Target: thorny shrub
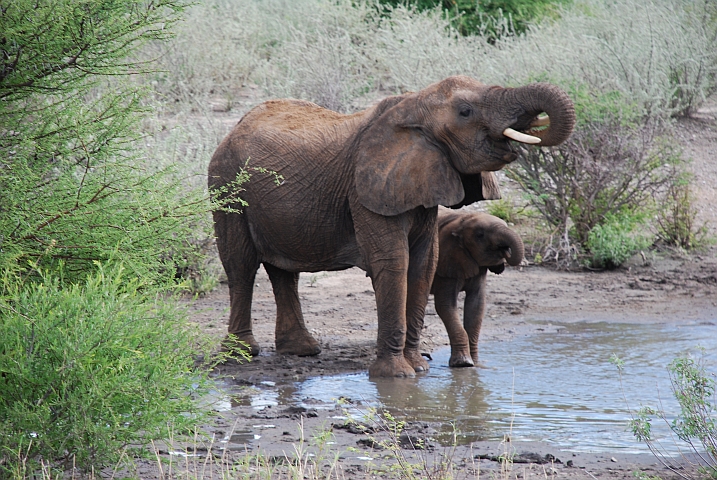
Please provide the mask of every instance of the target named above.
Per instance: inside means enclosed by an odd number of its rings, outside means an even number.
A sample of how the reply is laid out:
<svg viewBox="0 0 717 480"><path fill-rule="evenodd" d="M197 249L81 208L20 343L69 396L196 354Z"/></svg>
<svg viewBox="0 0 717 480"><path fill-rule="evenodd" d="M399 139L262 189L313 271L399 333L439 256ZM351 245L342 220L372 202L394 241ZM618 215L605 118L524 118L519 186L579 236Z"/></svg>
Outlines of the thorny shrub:
<svg viewBox="0 0 717 480"><path fill-rule="evenodd" d="M662 198L656 217L657 230L658 238L666 244L688 250L701 246L705 241L707 233L706 225L697 225L697 211L693 203L693 198L689 175L676 173L671 180Z"/></svg>
<svg viewBox="0 0 717 480"><path fill-rule="evenodd" d="M617 119L606 122L588 123L575 131L570 139L560 146L549 148L524 148L517 163L520 168L512 167L507 170L507 175L518 183L523 190L529 194L530 202L551 225L561 232L570 230L578 245L587 245L590 231L602 222L607 214L615 214L623 209L646 210L650 205L655 195L669 183L673 170L682 160L676 149L659 135L659 127L655 121L641 126L623 126Z"/></svg>
<svg viewBox="0 0 717 480"><path fill-rule="evenodd" d="M685 354L674 359L668 366L672 392L680 407L680 412L670 421L670 415L662 409L645 406L640 409L629 423L629 427L638 441L644 442L660 462L678 476L686 480L701 478L714 478L717 474L717 425L715 421L717 405L715 374L706 371L704 357L695 357L689 354ZM660 441L654 438L652 428L654 419L662 420L677 438L672 440L681 447L687 446L686 450L678 456L671 455L665 451ZM621 371L621 363L617 369Z"/></svg>

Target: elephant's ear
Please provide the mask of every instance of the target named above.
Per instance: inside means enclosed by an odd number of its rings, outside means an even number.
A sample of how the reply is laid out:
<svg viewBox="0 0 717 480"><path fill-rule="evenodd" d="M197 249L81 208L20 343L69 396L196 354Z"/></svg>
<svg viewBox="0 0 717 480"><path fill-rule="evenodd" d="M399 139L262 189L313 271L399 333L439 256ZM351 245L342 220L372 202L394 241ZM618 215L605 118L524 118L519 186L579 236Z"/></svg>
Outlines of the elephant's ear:
<svg viewBox="0 0 717 480"><path fill-rule="evenodd" d="M416 102L409 95L379 116L362 134L356 155L355 185L360 203L373 212L389 216L396 215L420 206L430 207L455 204L463 198L464 192L459 173L453 168L448 159L440 149L426 139L415 119Z"/></svg>
<svg viewBox="0 0 717 480"><path fill-rule="evenodd" d="M485 171L478 174L461 174L460 177L465 193L464 197L458 204L449 205L450 208L457 209L475 202L485 200L495 200L501 198L500 190L498 184L497 178L494 172Z"/></svg>

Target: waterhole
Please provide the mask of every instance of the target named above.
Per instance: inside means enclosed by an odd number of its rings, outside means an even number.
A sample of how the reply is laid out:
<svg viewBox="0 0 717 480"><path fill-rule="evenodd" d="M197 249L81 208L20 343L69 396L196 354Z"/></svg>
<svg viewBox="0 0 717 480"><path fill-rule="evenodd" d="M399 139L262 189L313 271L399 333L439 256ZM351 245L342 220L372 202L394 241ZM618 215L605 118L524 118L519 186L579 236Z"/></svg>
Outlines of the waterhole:
<svg viewBox="0 0 717 480"><path fill-rule="evenodd" d="M501 440L507 434L515 441L545 441L568 451L640 453L648 451L646 446L636 441L627 427L631 414L642 406L662 407L672 419L680 410L672 393L667 366L677 356L689 351L703 358L708 372L715 372L717 364L717 326L711 323L678 326L660 325L597 323L574 323L559 325L552 323L549 333L534 333L505 341L487 340L480 343L481 368L454 369L447 367L450 349L446 347L433 352L430 371L410 379L369 379L367 374L351 374L310 378L302 382L276 386L258 393L253 401L259 406L267 401L314 409L334 408L340 397L351 416L360 417L373 407L388 411L408 421L421 421L441 425L436 440L445 446L454 442L465 444L480 440ZM669 437L669 429L656 421L652 431L668 452L677 451L676 443ZM615 355L624 362L622 375L610 360Z"/></svg>

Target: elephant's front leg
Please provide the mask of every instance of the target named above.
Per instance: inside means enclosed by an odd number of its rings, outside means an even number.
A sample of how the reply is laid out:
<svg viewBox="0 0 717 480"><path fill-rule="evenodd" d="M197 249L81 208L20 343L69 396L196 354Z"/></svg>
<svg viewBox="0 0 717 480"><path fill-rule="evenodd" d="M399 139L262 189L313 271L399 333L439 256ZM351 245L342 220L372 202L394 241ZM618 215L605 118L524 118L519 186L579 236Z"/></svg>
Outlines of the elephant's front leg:
<svg viewBox="0 0 717 480"><path fill-rule="evenodd" d="M469 339L470 353L474 363L478 363L478 344L479 336L485 312L486 300L486 285L487 269L481 266L480 274L468 280L464 288L466 295L464 306L464 327Z"/></svg>
<svg viewBox="0 0 717 480"><path fill-rule="evenodd" d="M369 368L369 376L397 377L414 376L416 371L403 355L406 341L406 317L407 277L409 265L409 253L408 234L411 223L403 216L383 216L372 212L361 205L353 197L351 206L357 242L368 274L371 278L375 292L378 320L377 359Z"/></svg>
<svg viewBox="0 0 717 480"><path fill-rule="evenodd" d="M301 308L298 292L299 273L289 272L266 263L264 265L271 281L276 303L277 311L275 334L276 352L283 354L292 354L300 356L311 356L319 354L321 350L318 343L308 331L305 325Z"/></svg>
<svg viewBox="0 0 717 480"><path fill-rule="evenodd" d="M429 367L428 363L420 353L420 337L424 323L425 311L438 258L438 238L437 231L434 227L435 223L435 217L431 218L428 211L424 211L422 216L428 217L420 222L420 235L410 244L409 255L409 264L407 280L406 320L407 324L406 343L404 350L404 355L406 359L416 372L428 371Z"/></svg>
<svg viewBox="0 0 717 480"><path fill-rule="evenodd" d="M377 359L369 368L369 376L394 377L415 376L415 370L403 355L406 342L406 305L407 289L406 278L408 266L408 254L407 250L401 259L391 259L372 261L371 266L371 276L376 298L378 319Z"/></svg>
<svg viewBox="0 0 717 480"><path fill-rule="evenodd" d="M451 349L451 355L449 361L449 367L473 367L474 363L471 356L469 337L460 319L458 307L457 303L459 290L459 280L454 278L447 278L435 276L432 289L434 296L435 307L438 314L445 326L450 341Z"/></svg>

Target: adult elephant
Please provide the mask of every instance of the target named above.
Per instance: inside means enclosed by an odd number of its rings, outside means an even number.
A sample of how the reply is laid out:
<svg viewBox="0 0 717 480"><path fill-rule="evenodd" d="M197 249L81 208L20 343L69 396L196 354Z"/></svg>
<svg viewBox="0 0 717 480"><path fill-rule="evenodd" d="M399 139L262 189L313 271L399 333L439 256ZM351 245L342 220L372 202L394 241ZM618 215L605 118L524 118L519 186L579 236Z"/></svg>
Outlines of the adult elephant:
<svg viewBox="0 0 717 480"><path fill-rule="evenodd" d="M509 139L548 146L561 143L570 136L575 120L573 104L565 93L550 84L536 84L514 89L485 85L468 77L455 75L417 92L388 97L369 109L346 116L300 100L274 100L263 103L246 114L218 147L209 165L209 187L225 196L243 167L253 174L240 196L248 203L241 214L223 210L213 212L218 250L228 278L230 293L229 347L233 338L247 342L255 355L260 348L252 333L251 312L252 289L258 265L263 264L270 278L277 304L276 349L281 354L318 355L320 348L304 324L297 290L299 273L360 267L371 277L376 296L378 321L377 357L368 372L373 376L411 376L429 367L419 352L419 335L437 259L436 205L459 205L469 189L477 199L481 196L470 183L480 181L482 172L499 170L516 158ZM283 181L279 184L262 168L281 174Z"/></svg>
<svg viewBox="0 0 717 480"><path fill-rule="evenodd" d="M498 217L480 212L453 211L439 206L438 217L439 257L431 291L434 296L436 310L446 328L450 340L451 350L449 367L472 367L478 360L478 341L485 310L487 272L502 273L506 265L518 266L524 258L524 246L521 237ZM466 291L463 323L459 319L457 300L460 291Z"/></svg>

